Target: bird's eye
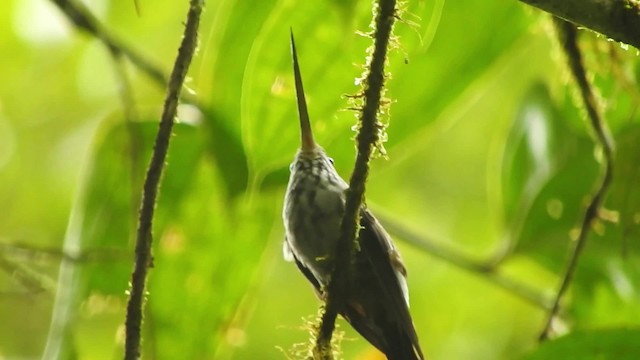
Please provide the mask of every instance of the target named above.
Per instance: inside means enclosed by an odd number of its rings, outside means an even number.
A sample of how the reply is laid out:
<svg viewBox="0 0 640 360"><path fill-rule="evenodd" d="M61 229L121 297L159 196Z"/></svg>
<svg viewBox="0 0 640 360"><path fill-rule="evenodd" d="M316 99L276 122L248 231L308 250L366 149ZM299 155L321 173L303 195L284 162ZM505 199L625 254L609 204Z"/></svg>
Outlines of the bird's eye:
<svg viewBox="0 0 640 360"><path fill-rule="evenodd" d="M329 162L333 165L334 163L334 159L330 157L328 157Z"/></svg>
<svg viewBox="0 0 640 360"><path fill-rule="evenodd" d="M292 162L289 166L290 173L291 172L293 172L295 168L295 162Z"/></svg>

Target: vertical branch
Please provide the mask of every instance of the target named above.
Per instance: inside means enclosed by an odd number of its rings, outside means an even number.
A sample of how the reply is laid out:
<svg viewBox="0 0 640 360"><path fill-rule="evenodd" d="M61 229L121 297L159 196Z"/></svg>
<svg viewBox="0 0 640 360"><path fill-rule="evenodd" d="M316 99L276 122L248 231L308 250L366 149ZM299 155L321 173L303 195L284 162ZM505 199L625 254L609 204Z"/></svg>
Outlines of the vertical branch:
<svg viewBox="0 0 640 360"><path fill-rule="evenodd" d="M152 240L151 230L155 204L161 176L164 166L177 107L178 99L197 44L198 27L203 5L203 0L191 0L184 33L175 63L170 77L162 115L159 126L150 163L145 178L137 228L134 267L131 277L131 284L129 300L127 305L125 351L124 360L136 360L140 354L141 327L143 310L145 288L148 269L152 264L151 246Z"/></svg>
<svg viewBox="0 0 640 360"><path fill-rule="evenodd" d="M580 90L581 97L586 109L595 140L596 145L602 150L601 172L597 187L592 196L583 216L578 236L552 307L547 316L545 325L539 337L540 342L548 339L551 331L552 323L559 310L560 303L573 278L580 255L586 244L592 224L598 217L599 210L612 180L614 155L614 146L606 125L602 120L594 94L587 79L580 51L577 44L577 29L575 25L559 18L554 18L560 41L566 55L573 76Z"/></svg>
<svg viewBox="0 0 640 360"><path fill-rule="evenodd" d="M365 185L369 169L369 163L373 147L379 140L379 125L377 119L380 107L385 78L384 69L389 42L395 18L396 0L380 0L374 4L376 9L375 14L374 46L368 69L363 96L364 104L359 119L360 129L357 135L357 155L354 170L350 179L349 188L346 192L345 210L341 223L340 237L336 245L331 279L327 289L328 298L316 339L316 344L314 350L314 358L327 359L332 359L330 343L335 326L335 320L344 300L344 293L350 260L353 254L359 221L359 212L364 199Z"/></svg>

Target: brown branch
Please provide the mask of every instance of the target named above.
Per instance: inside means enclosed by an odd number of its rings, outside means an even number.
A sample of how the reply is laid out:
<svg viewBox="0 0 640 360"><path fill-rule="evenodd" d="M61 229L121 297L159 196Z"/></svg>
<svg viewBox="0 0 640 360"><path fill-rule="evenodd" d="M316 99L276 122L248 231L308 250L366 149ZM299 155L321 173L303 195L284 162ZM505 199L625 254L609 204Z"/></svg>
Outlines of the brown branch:
<svg viewBox="0 0 640 360"><path fill-rule="evenodd" d="M374 49L368 65L368 73L366 78L364 94L364 105L359 120L361 125L357 137L357 157L346 195L345 211L341 223L340 237L336 245L332 274L327 290L328 298L319 329L314 350L314 357L321 359L331 359L332 355L330 343L335 326L335 320L344 300L343 297L350 260L353 255L359 220L359 211L363 203L365 191L365 185L369 169L369 163L373 148L379 139L377 120L380 107L385 78L384 71L387 51L396 13L396 0L380 0L373 4L376 8L375 15L375 22Z"/></svg>
<svg viewBox="0 0 640 360"><path fill-rule="evenodd" d="M575 25L559 18L554 18L559 38L567 58L571 72L580 90L581 96L589 118L591 127L594 133L596 145L600 148L603 154L600 178L596 189L593 194L584 214L577 239L552 307L547 316L546 322L539 338L540 342L548 339L551 331L552 323L559 310L561 299L568 289L573 278L579 258L586 244L593 222L597 220L600 207L612 180L614 155L613 142L609 134L606 123L602 120L595 97L587 79L580 51L577 44L577 29Z"/></svg>
<svg viewBox="0 0 640 360"><path fill-rule="evenodd" d="M124 360L134 360L139 358L140 352L141 327L147 272L153 261L151 252L152 236L152 222L159 185L167 154L179 97L190 64L197 45L198 28L204 0L191 0L184 33L182 40L169 81L162 115L150 163L146 175L143 188L136 238L136 243L134 267L131 277L131 285L125 325L126 336Z"/></svg>
<svg viewBox="0 0 640 360"><path fill-rule="evenodd" d="M640 0L520 0L520 1L536 7L551 14L602 34L610 38L633 46L640 50Z"/></svg>

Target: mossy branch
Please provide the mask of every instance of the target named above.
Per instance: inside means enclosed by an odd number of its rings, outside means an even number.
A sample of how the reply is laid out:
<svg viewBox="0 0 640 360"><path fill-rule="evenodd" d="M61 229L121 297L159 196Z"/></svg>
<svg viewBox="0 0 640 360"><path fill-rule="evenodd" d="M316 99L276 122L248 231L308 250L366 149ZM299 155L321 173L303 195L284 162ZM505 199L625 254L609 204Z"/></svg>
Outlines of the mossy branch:
<svg viewBox="0 0 640 360"><path fill-rule="evenodd" d="M379 131L378 118L385 81L385 65L389 42L396 14L396 0L380 0L374 4L375 29L374 34L374 47L368 64L367 75L364 82L363 107L359 117L360 126L357 136L357 154L354 168L346 195L345 211L341 223L340 237L336 245L331 280L327 287L327 302L318 331L313 355L315 359L332 359L331 340L335 325L335 321L344 301L344 292L347 282L349 264L354 252L359 222L359 211L364 201L365 187L369 169L369 163L374 146L379 140Z"/></svg>
<svg viewBox="0 0 640 360"><path fill-rule="evenodd" d="M125 326L126 335L124 360L134 360L140 357L141 328L146 280L148 270L152 265L151 245L152 241L152 224L155 205L161 178L167 154L179 97L189 67L197 46L197 39L199 24L203 6L203 0L191 0L184 32L182 40L169 81L163 111L158 130L151 159L144 182L136 236L136 243L134 267L131 277L131 283Z"/></svg>
<svg viewBox="0 0 640 360"><path fill-rule="evenodd" d="M551 309L547 315L546 322L539 338L542 342L550 336L553 320L558 313L561 300L569 287L576 269L579 258L586 244L593 223L597 220L600 208L612 180L614 157L614 146L606 124L601 117L597 102L587 78L580 50L577 44L577 29L575 25L559 18L553 17L556 27L559 39L566 55L572 75L579 88L582 100L586 109L597 147L602 151L601 170L600 178L583 216L578 237L576 241L559 288L557 292Z"/></svg>
<svg viewBox="0 0 640 360"><path fill-rule="evenodd" d="M520 0L520 1L536 7L560 18L565 19L574 23L602 34L610 38L633 46L640 50L640 13L640 0Z"/></svg>

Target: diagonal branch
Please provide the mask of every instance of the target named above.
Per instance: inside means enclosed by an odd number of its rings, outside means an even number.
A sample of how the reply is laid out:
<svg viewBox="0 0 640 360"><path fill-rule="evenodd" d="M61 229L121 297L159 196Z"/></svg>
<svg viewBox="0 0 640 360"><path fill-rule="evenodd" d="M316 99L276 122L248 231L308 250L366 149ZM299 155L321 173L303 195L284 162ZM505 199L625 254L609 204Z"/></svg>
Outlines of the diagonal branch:
<svg viewBox="0 0 640 360"><path fill-rule="evenodd" d="M82 263L97 262L111 262L122 261L130 255L129 252L116 248L95 247L87 249L74 253L66 251L57 247L39 247L24 243L11 242L13 243L0 243L0 256L7 256L19 258L21 262L36 262L50 260L60 260L70 262Z"/></svg>
<svg viewBox="0 0 640 360"><path fill-rule="evenodd" d="M380 0L374 5L375 11L374 49L370 58L363 96L364 104L359 120L361 125L357 135L357 155L354 170L351 177L346 195L345 211L342 219L340 236L335 251L335 259L331 279L327 289L328 298L318 333L314 350L314 357L322 359L332 359L330 344L337 314L342 303L349 263L353 254L359 221L359 211L364 199L365 187L373 146L379 141L379 126L377 118L381 104L385 78L384 69L389 42L396 14L396 0Z"/></svg>
<svg viewBox="0 0 640 360"><path fill-rule="evenodd" d="M520 0L520 1L536 7L558 17L565 19L579 25L600 33L610 38L633 46L640 50L640 13L640 0Z"/></svg>
<svg viewBox="0 0 640 360"><path fill-rule="evenodd" d="M609 134L606 123L602 120L595 97L587 79L580 51L577 45L577 30L576 26L562 19L554 18L560 41L568 60L571 72L579 88L581 96L585 106L595 138L596 144L602 152L601 173L597 187L593 194L584 214L577 239L552 307L547 316L546 322L539 338L541 342L549 338L553 320L558 313L561 300L569 287L576 269L580 255L586 244L593 222L597 220L599 210L612 180L614 155L613 142Z"/></svg>
<svg viewBox="0 0 640 360"><path fill-rule="evenodd" d="M203 5L203 0L191 0L184 33L172 73L170 77L162 115L159 126L150 163L146 175L144 183L137 230L134 268L131 277L131 284L129 300L127 305L125 351L124 360L134 360L139 358L140 352L141 327L146 279L149 268L153 262L151 252L153 214L161 177L167 154L179 97L190 64L196 48L199 23Z"/></svg>
<svg viewBox="0 0 640 360"><path fill-rule="evenodd" d="M10 274L13 278L27 289L28 289L28 293L39 293L43 292L50 296L55 295L56 283L50 276L42 272L39 272L29 267L23 262L11 259L0 251L0 269Z"/></svg>

